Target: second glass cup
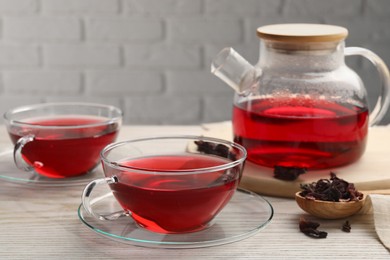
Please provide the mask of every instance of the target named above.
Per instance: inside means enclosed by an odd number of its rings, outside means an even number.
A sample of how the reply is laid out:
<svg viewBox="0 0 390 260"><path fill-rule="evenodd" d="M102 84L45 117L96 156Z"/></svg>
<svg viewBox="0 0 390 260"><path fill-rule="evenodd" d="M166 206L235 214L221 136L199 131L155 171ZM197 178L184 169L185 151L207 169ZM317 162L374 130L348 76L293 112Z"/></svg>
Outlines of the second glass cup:
<svg viewBox="0 0 390 260"><path fill-rule="evenodd" d="M33 171L39 175L51 178L63 178L80 176L93 170L99 163L99 152L107 145L115 141L122 122L122 111L116 107L98 104L78 103L45 103L15 108L9 111L4 114L5 123L9 134L12 141L15 145L14 150L14 159L16 166L20 169L27 171Z"/></svg>
<svg viewBox="0 0 390 260"><path fill-rule="evenodd" d="M110 144L101 153L101 158L106 178L98 179L89 183L84 190L82 197L83 205L87 212L99 219L110 219L106 216L100 215L93 210L92 203L92 190L98 185L108 185L116 199L123 209L125 214L131 216L138 225L150 231L161 233L182 233L198 231L210 226L217 215L231 199L239 183L247 153L244 147L232 142L213 138L190 136L179 136L175 137L159 137L134 140Z"/></svg>

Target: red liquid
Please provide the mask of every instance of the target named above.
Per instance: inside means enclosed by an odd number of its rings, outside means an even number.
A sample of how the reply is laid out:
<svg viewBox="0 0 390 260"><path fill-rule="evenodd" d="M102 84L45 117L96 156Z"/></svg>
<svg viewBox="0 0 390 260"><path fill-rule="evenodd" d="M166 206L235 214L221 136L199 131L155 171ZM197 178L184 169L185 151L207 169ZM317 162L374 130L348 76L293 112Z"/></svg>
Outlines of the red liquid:
<svg viewBox="0 0 390 260"><path fill-rule="evenodd" d="M98 164L100 160L100 151L107 145L115 140L117 135L117 124L100 126L88 126L71 129L61 128L63 129L43 129L35 130L27 126L21 127L12 127L9 132L12 141L16 143L18 139L24 135L23 133L30 133L35 135L34 141L27 143L22 150L22 157L31 165L33 165L36 172L44 176L52 178L61 178L78 176L87 173L95 168ZM107 119L95 117L78 117L69 117L38 119L32 119L27 122L33 125L56 126L65 126L84 125L102 122Z"/></svg>
<svg viewBox="0 0 390 260"><path fill-rule="evenodd" d="M278 165L288 167L305 167L309 169L324 169L349 164L359 159L365 150L368 127L368 112L366 108L360 108L356 106L306 99L293 99L281 101L277 105L276 100L264 99L238 104L233 111L233 122L234 140L244 146L248 153L248 160L260 165L271 167Z"/></svg>
<svg viewBox="0 0 390 260"><path fill-rule="evenodd" d="M112 172L108 175L116 175L120 182L110 185L113 193L124 209L130 212L132 217L138 224L151 231L163 233L177 233L197 231L207 227L211 221L229 201L238 185L241 170L239 166L230 170L228 175L223 171L195 174L179 174L173 175L168 173L164 176L158 176L151 174L138 174L134 172ZM120 164L141 168L154 169L158 171L171 171L209 167L225 164L229 161L214 157L198 155L184 156L177 156L148 157L125 162Z"/></svg>

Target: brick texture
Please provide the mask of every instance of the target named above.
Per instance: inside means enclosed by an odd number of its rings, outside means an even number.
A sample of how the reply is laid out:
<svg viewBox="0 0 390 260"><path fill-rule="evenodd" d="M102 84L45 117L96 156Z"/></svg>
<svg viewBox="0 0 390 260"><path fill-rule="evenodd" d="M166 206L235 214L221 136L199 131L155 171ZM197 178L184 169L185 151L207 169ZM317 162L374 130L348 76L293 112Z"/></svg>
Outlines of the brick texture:
<svg viewBox="0 0 390 260"><path fill-rule="evenodd" d="M5 38L11 41L15 40L18 41L39 41L43 42L48 41L65 41L80 40L81 36L81 28L79 18L69 18L47 17L42 18L38 17L30 18L14 17L12 18L4 18L3 23L3 34Z"/></svg>
<svg viewBox="0 0 390 260"><path fill-rule="evenodd" d="M6 44L8 43L0 44L0 67L3 69L12 68L19 69L23 69L27 67L37 67L41 65L41 60L40 49L38 45L32 44Z"/></svg>
<svg viewBox="0 0 390 260"><path fill-rule="evenodd" d="M271 15L278 15L281 7L281 0L264 0L260 1L256 0L246 0L242 1L232 0L205 0L205 9L206 13L221 16L237 16L238 13L241 17L251 16L249 17L266 14Z"/></svg>
<svg viewBox="0 0 390 260"><path fill-rule="evenodd" d="M189 124L198 119L201 113L201 103L199 98L193 97L186 97L174 98L162 96L157 96L153 97L147 97L125 98L125 120L130 123L153 124L155 123L160 124L172 123L170 124ZM169 121L165 120L169 117Z"/></svg>
<svg viewBox="0 0 390 260"><path fill-rule="evenodd" d="M196 43L204 43L205 39L210 43L221 43L232 44L237 43L241 41L243 32L243 28L239 19L206 19L202 17L197 18L173 19L168 22L168 34L171 38L173 42Z"/></svg>
<svg viewBox="0 0 390 260"><path fill-rule="evenodd" d="M327 17L331 16L336 17L340 16L343 17L353 17L360 16L362 12L363 4L363 0L342 0L344 1L334 0L321 1L315 0L316 1L308 0L286 0L286 3L283 9L283 14L289 15L300 16L298 15L310 16L314 15L318 16Z"/></svg>
<svg viewBox="0 0 390 260"><path fill-rule="evenodd" d="M36 13L38 10L38 1L40 0L19 0L15 1L9 0L0 0L0 14L3 15L19 15L23 14L23 15Z"/></svg>
<svg viewBox="0 0 390 260"><path fill-rule="evenodd" d="M14 106L43 102L82 101L86 102L105 103L118 106L125 111L125 123L138 124L196 124L230 119L234 91L210 73L210 64L213 57L224 47L233 47L252 63L256 63L259 55L259 40L256 34L256 28L265 24L300 22L337 24L348 28L347 46L358 46L368 48L380 55L386 64L390 66L390 6L387 0L241 0L20 0L0 0L0 113ZM367 87L368 98L371 108L376 101L379 83L374 67L362 58L348 57L348 65L358 72ZM390 123L390 113L383 123Z"/></svg>
<svg viewBox="0 0 390 260"><path fill-rule="evenodd" d="M120 3L120 0L65 0L67 1L59 0L40 0L41 4L42 11L45 13L68 14L70 17L76 14L81 16L86 15L92 15L97 14L95 15L115 14L121 11L119 7ZM7 1L13 1L9 0Z"/></svg>
<svg viewBox="0 0 390 260"><path fill-rule="evenodd" d="M124 59L125 57L125 65L128 66L153 69L159 69L163 68L165 69L174 68L178 69L187 68L199 68L201 63L201 54L199 46L181 45L161 45L157 44L149 45L141 44L133 45L126 45L125 48Z"/></svg>
<svg viewBox="0 0 390 260"><path fill-rule="evenodd" d="M118 45L104 44L48 44L44 46L43 53L44 62L49 66L54 66L74 68L80 67L84 68L95 67L111 67L120 65L120 54Z"/></svg>
<svg viewBox="0 0 390 260"><path fill-rule="evenodd" d="M142 14L165 15L169 14L176 16L186 16L189 14L200 14L202 7L202 0L123 0L124 12L134 15Z"/></svg>
<svg viewBox="0 0 390 260"><path fill-rule="evenodd" d="M81 87L81 80L80 73L76 72L62 71L9 71L3 73L3 80L6 94L17 94L21 92L31 95L36 95L40 96L49 94L53 95L76 94L80 93Z"/></svg>
<svg viewBox="0 0 390 260"><path fill-rule="evenodd" d="M86 20L86 26L85 24L86 32L86 37L88 40L101 41L121 41L125 42L127 41L134 42L138 41L143 42L155 42L163 39L163 22L159 19L134 19L112 18L94 18Z"/></svg>
<svg viewBox="0 0 390 260"><path fill-rule="evenodd" d="M116 96L132 96L155 95L163 92L163 86L160 73L156 72L125 70L110 71L104 70L102 71L95 71L86 73L86 91L88 95L93 96L115 97Z"/></svg>

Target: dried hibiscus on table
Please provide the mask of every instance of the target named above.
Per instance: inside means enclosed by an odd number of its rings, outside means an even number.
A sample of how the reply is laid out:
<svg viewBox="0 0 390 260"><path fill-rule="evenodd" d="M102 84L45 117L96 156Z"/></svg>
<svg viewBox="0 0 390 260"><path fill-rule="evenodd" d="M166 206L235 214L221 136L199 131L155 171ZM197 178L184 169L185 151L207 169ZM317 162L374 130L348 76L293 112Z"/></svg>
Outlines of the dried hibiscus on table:
<svg viewBox="0 0 390 260"><path fill-rule="evenodd" d="M330 179L321 179L316 182L309 184L301 184L301 190L300 195L308 199L314 200L331 201L337 202L344 201L342 202L351 201L357 201L363 199L363 194L356 189L354 184L346 181L337 177L335 173L331 172L330 175Z"/></svg>
<svg viewBox="0 0 390 260"><path fill-rule="evenodd" d="M341 230L345 232L350 233L351 231L351 226L348 220L347 221L346 220L342 226Z"/></svg>
<svg viewBox="0 0 390 260"><path fill-rule="evenodd" d="M317 238L326 238L328 233L324 231L321 231L317 229L320 225L319 223L311 221L308 221L302 217L301 216L299 223L299 228L301 232L310 237Z"/></svg>

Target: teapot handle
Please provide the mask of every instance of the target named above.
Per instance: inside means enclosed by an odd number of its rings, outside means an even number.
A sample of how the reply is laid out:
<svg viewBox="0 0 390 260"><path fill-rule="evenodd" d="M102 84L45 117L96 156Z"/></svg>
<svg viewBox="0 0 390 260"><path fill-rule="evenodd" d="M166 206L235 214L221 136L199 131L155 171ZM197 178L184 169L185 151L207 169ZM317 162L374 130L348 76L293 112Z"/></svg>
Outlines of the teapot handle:
<svg viewBox="0 0 390 260"><path fill-rule="evenodd" d="M367 49L359 47L346 47L344 52L345 56L359 55L366 58L375 66L378 71L381 83L381 94L378 98L375 106L370 115L370 123L369 121L370 126L378 125L383 118L386 114L390 103L390 74L388 69L386 65L382 59L378 55L371 51Z"/></svg>

